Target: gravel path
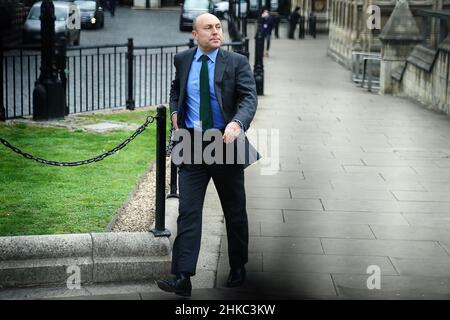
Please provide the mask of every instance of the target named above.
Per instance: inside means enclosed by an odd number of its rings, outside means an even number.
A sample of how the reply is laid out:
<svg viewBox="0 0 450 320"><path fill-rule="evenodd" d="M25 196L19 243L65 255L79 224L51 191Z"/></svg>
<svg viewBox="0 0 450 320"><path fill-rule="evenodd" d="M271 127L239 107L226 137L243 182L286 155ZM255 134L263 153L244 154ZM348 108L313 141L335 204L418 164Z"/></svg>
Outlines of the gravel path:
<svg viewBox="0 0 450 320"><path fill-rule="evenodd" d="M154 221L155 209L155 184L156 178L155 165L152 166L141 178L134 192L130 196L128 200L125 204L119 211L116 220L113 224L111 231L116 232L140 232L149 231ZM170 177L170 158L166 158L166 195L169 189Z"/></svg>

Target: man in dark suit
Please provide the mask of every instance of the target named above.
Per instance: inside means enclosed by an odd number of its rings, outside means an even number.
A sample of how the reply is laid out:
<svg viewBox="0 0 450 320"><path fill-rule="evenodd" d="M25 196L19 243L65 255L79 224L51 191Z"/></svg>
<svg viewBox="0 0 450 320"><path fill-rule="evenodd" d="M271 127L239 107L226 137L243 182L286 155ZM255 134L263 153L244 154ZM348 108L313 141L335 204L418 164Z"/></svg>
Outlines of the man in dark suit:
<svg viewBox="0 0 450 320"><path fill-rule="evenodd" d="M188 130L192 137L194 132L204 135L206 131L215 130L220 133L221 144L228 150L228 146L235 145L237 141L249 127L256 111L257 103L256 85L247 58L242 55L220 49L223 39L222 27L218 18L206 12L195 19L192 33L199 46L177 54L174 58L176 73L170 93L170 107L172 123L176 131ZM231 270L225 286L230 287L240 286L246 279L245 265L248 261L248 227L244 181L244 167L250 163L233 162L233 163L217 161L209 165L202 159L201 163L183 162L179 167L179 216L177 222L177 236L173 245L172 271L176 278L156 281L162 290L190 297L192 288L190 277L195 275L201 240L203 204L208 183L212 178L219 195L225 218L228 241L228 256ZM201 150L205 150L205 143L202 142Z"/></svg>

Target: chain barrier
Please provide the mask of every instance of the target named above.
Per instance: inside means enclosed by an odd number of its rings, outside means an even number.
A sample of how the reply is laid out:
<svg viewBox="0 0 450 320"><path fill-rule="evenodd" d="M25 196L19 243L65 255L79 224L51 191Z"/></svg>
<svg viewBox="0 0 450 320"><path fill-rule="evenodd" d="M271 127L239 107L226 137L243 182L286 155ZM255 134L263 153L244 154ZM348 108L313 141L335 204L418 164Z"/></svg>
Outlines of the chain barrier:
<svg viewBox="0 0 450 320"><path fill-rule="evenodd" d="M172 126L171 126L169 134L169 140L166 147L166 157L170 157L171 155L174 144L173 138L173 134L174 130Z"/></svg>
<svg viewBox="0 0 450 320"><path fill-rule="evenodd" d="M153 123L157 116L148 116L144 124L139 127L132 135L114 148L102 154L92 158L84 160L71 162L63 162L48 160L42 158L36 157L28 153L24 152L20 149L10 144L6 139L0 138L0 142L5 146L10 149L14 152L28 159L36 161L43 164L55 166L77 166L84 165L104 160L107 157L114 154L122 149L130 142L143 132L149 124Z"/></svg>

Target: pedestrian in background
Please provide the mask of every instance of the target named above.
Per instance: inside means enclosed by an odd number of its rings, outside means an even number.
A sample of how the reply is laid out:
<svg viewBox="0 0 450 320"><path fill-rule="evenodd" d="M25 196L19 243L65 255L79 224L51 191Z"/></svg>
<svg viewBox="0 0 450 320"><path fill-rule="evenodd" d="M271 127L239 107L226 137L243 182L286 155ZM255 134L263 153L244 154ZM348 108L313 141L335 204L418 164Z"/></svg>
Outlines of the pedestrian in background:
<svg viewBox="0 0 450 320"><path fill-rule="evenodd" d="M304 39L305 35L305 17L302 15L300 15L299 20L299 39Z"/></svg>
<svg viewBox="0 0 450 320"><path fill-rule="evenodd" d="M264 10L261 16L262 20L262 31L266 44L265 56L267 57L269 56L269 52L271 40L271 33L273 28L274 20L267 9L264 9Z"/></svg>
<svg viewBox="0 0 450 320"><path fill-rule="evenodd" d="M288 38L290 39L294 39L294 35L297 23L298 23L299 19L300 16L298 12L300 9L301 8L297 6L291 14L289 18L289 29Z"/></svg>
<svg viewBox="0 0 450 320"><path fill-rule="evenodd" d="M309 16L309 31L310 35L314 38L316 38L316 17L312 11Z"/></svg>
<svg viewBox="0 0 450 320"><path fill-rule="evenodd" d="M108 6L112 17L116 16L115 15L116 0L107 0L108 2Z"/></svg>
<svg viewBox="0 0 450 320"><path fill-rule="evenodd" d="M275 36L278 40L279 38L279 28L280 20L281 20L280 16L278 12L275 11L270 13L272 15L273 19L274 30Z"/></svg>

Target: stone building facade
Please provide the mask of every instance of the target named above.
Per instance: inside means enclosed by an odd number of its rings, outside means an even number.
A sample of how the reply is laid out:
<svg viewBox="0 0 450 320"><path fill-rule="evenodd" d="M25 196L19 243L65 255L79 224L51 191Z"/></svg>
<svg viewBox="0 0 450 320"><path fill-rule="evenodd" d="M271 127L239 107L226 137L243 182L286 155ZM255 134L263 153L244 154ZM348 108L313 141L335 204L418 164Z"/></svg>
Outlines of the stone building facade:
<svg viewBox="0 0 450 320"><path fill-rule="evenodd" d="M344 65L350 68L352 63L352 51L376 52L380 53L381 59L378 72L380 80L380 93L410 97L431 108L450 114L450 33L450 0L392 0L386 1L364 0L333 0L331 7L328 54ZM380 12L378 19L380 23L379 28L374 28L372 24L374 15L374 8ZM369 7L374 5L378 7Z"/></svg>
<svg viewBox="0 0 450 320"><path fill-rule="evenodd" d="M351 57L351 52L354 50L360 51L377 52L381 52L381 44L379 35L388 20L398 0L330 0L329 27L329 41L328 54L344 65L350 67ZM417 15L417 11L422 10L450 10L450 1L446 0L408 0L409 7L420 29L422 25L422 18ZM380 7L380 23L381 29L370 29L367 25L370 18L375 16L369 7L374 5ZM430 29L429 36L432 41L436 42L436 36L438 32L437 27L433 24Z"/></svg>

